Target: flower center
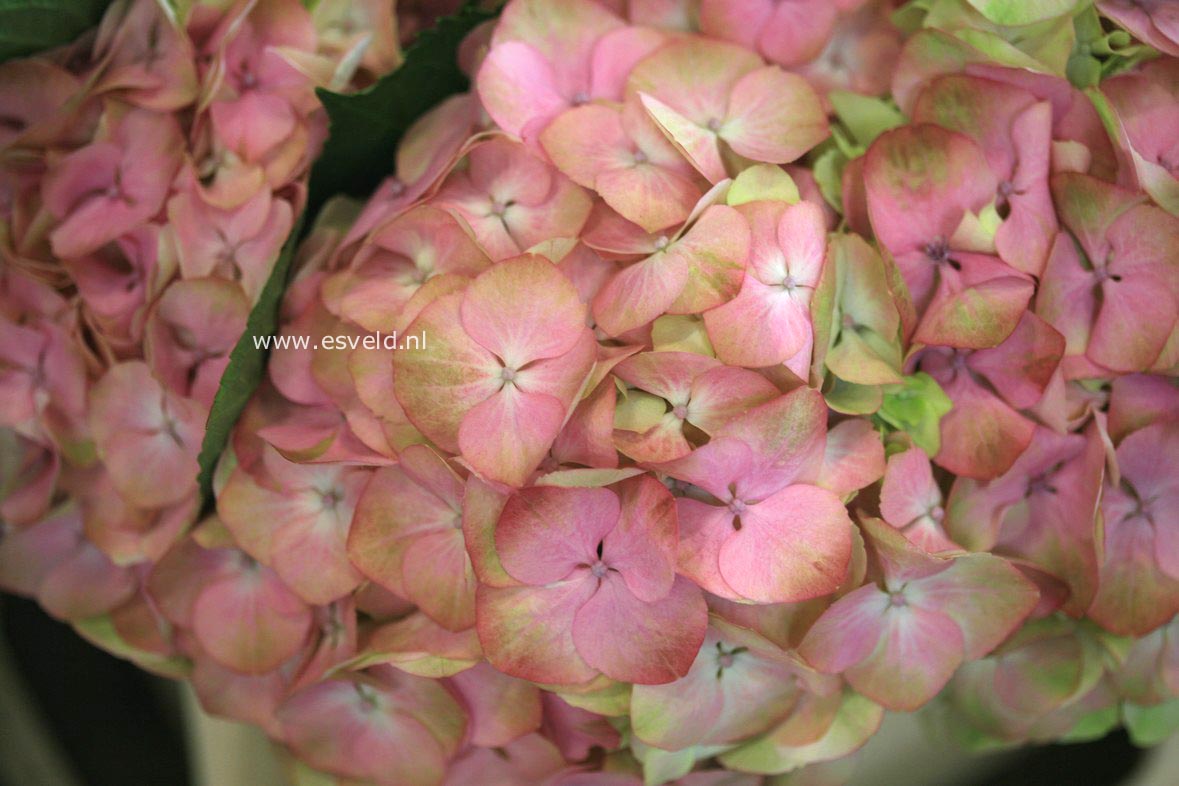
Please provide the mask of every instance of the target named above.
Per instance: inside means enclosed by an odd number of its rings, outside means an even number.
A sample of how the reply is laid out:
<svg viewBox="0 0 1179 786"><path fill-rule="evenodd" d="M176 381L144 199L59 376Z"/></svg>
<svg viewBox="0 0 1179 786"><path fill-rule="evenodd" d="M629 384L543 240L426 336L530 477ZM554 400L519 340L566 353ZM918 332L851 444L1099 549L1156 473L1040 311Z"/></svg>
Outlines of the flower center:
<svg viewBox="0 0 1179 786"><path fill-rule="evenodd" d="M739 499L734 499L729 503L728 508L733 515L739 516L746 512L748 508L747 504L743 501Z"/></svg>
<svg viewBox="0 0 1179 786"><path fill-rule="evenodd" d="M571 100L572 106L579 106L588 103L590 99L590 97L588 93L584 91L578 91L572 96Z"/></svg>
<svg viewBox="0 0 1179 786"><path fill-rule="evenodd" d="M633 155L633 160L636 165L648 163L649 159L646 153L641 150L636 150Z"/></svg>
<svg viewBox="0 0 1179 786"><path fill-rule="evenodd" d="M660 236L655 242L655 247L657 251L662 251L666 250L670 243L669 239L665 236Z"/></svg>
<svg viewBox="0 0 1179 786"><path fill-rule="evenodd" d="M1027 492L1028 496L1044 493L1056 493L1056 488L1050 483L1047 475L1040 475L1032 478L1029 482Z"/></svg>
<svg viewBox="0 0 1179 786"><path fill-rule="evenodd" d="M678 405L673 408L672 413L677 419L682 420L686 420L688 412L686 405Z"/></svg>
<svg viewBox="0 0 1179 786"><path fill-rule="evenodd" d="M390 182L389 190L392 197L399 197L404 193L406 189L405 183L399 179L395 178Z"/></svg>
<svg viewBox="0 0 1179 786"><path fill-rule="evenodd" d="M320 495L322 507L326 510L333 510L338 506L342 499L342 495L338 489L332 489Z"/></svg>
<svg viewBox="0 0 1179 786"><path fill-rule="evenodd" d="M517 370L509 367L504 367L500 373L501 379L506 383L514 382L517 376Z"/></svg>
<svg viewBox="0 0 1179 786"><path fill-rule="evenodd" d="M925 245L922 249L928 259L939 264L946 262L949 256L949 247L945 238L939 237Z"/></svg>
<svg viewBox="0 0 1179 786"><path fill-rule="evenodd" d="M598 579L602 579L607 575L608 567L601 559L598 559L590 566L591 574Z"/></svg>
<svg viewBox="0 0 1179 786"><path fill-rule="evenodd" d="M889 603L891 607L896 607L898 608L907 606L907 601L903 594L899 591L889 593Z"/></svg>
<svg viewBox="0 0 1179 786"><path fill-rule="evenodd" d="M720 131L721 125L721 121L717 118L711 118L706 122L706 127L711 131L715 133Z"/></svg>

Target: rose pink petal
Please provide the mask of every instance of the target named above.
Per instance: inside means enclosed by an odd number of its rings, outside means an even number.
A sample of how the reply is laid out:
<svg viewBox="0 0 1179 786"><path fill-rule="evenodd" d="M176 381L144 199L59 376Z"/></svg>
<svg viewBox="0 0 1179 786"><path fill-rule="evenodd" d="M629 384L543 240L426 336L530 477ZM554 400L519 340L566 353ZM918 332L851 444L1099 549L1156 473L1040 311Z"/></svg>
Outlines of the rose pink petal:
<svg viewBox="0 0 1179 786"><path fill-rule="evenodd" d="M732 88L726 118L718 133L738 154L755 161L783 164L793 161L818 144L829 135L827 119L817 94L801 76L786 72L775 66L767 66L744 75Z"/></svg>
<svg viewBox="0 0 1179 786"><path fill-rule="evenodd" d="M975 660L984 656L1004 641L1024 620L1035 607L1039 595L1035 586L1014 567L1001 558L983 553L968 555L954 559L950 567L939 573L912 583L904 592L910 604L948 615L961 630L966 660Z"/></svg>
<svg viewBox="0 0 1179 786"><path fill-rule="evenodd" d="M596 591L577 612L573 622L573 640L578 651L588 664L614 679L639 684L655 684L671 682L687 673L703 641L707 623L707 610L701 590L685 578L677 578L669 593L662 599L648 604L635 597L620 579L608 575L599 585Z"/></svg>
<svg viewBox="0 0 1179 786"><path fill-rule="evenodd" d="M274 572L260 565L243 565L235 574L220 579L203 588L196 598L192 610L193 631L205 651L222 666L244 674L258 675L273 670L296 653L306 644L313 622L311 609L282 583Z"/></svg>
<svg viewBox="0 0 1179 786"><path fill-rule="evenodd" d="M764 603L795 602L825 595L834 591L844 580L851 554L851 522L841 501L829 491L808 485L793 485L749 507L736 516L742 525L728 537L719 554L720 571L728 585L745 598Z"/></svg>
<svg viewBox="0 0 1179 786"><path fill-rule="evenodd" d="M575 646L572 629L575 616L596 590L596 581L590 580L588 571L582 571L566 580L543 587L530 586L495 588L482 583L477 590L477 625L478 637L489 663L505 674L544 684L582 684L597 675L596 669L588 665Z"/></svg>
<svg viewBox="0 0 1179 786"><path fill-rule="evenodd" d="M472 745L488 748L500 748L538 729L542 720L542 705L540 692L533 684L501 674L485 662L448 678L451 685L457 689L469 712L469 740Z"/></svg>
<svg viewBox="0 0 1179 786"><path fill-rule="evenodd" d="M572 284L553 264L542 257L530 255L501 262L478 276L466 290L461 309L463 326L468 335L499 357L507 367L515 369L529 362L561 355L570 350L585 328L585 310Z"/></svg>
<svg viewBox="0 0 1179 786"><path fill-rule="evenodd" d="M618 496L608 489L570 489L550 487L534 487L520 491L509 498L500 516L495 533L495 545L504 569L516 579L529 584L544 585L567 578L580 565L588 565L596 560L598 546L619 523L620 505Z"/></svg>
<svg viewBox="0 0 1179 786"><path fill-rule="evenodd" d="M653 602L667 596L675 579L678 527L674 499L665 486L649 475L622 482L618 487L621 514L615 527L606 534L602 544L602 559L613 569L619 572L629 591L642 601Z"/></svg>
<svg viewBox="0 0 1179 786"><path fill-rule="evenodd" d="M963 634L951 617L936 611L929 611L913 606L890 606L884 611L883 630L878 645L871 655L845 672L846 678L857 691L891 709L902 711L915 710L933 698L949 680L963 660Z"/></svg>
<svg viewBox="0 0 1179 786"><path fill-rule="evenodd" d="M460 451L474 469L489 479L515 486L523 485L532 471L540 464L560 431L566 411L560 400L546 394L529 392L509 383L468 412L459 428L458 443Z"/></svg>
<svg viewBox="0 0 1179 786"><path fill-rule="evenodd" d="M884 613L889 604L888 595L872 583L852 591L838 600L828 608L810 628L799 648L799 654L812 666L824 673L840 673L863 661L874 651L885 632Z"/></svg>

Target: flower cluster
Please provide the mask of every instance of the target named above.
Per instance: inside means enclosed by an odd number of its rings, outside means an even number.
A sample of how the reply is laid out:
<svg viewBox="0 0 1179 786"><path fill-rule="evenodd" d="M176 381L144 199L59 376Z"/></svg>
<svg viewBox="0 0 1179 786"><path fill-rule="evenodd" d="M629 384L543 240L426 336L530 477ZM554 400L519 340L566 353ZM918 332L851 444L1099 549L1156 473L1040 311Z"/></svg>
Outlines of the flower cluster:
<svg viewBox="0 0 1179 786"><path fill-rule="evenodd" d="M131 0L112 3L96 32L65 48L0 65L0 424L5 458L1 509L4 586L36 596L55 616L79 620L121 607L145 620L149 607L142 594L148 568L164 557L198 517L197 461L210 408L229 357L305 202L307 173L327 133L327 120L314 92L316 86L346 87L358 69L372 74L393 68L400 56L392 23L385 41L363 27L382 2L320 2L312 15L296 0L191 3L182 17L167 2Z"/></svg>
<svg viewBox="0 0 1179 786"><path fill-rule="evenodd" d="M1146 3L894 3L870 0L510 0L495 23L474 30L461 52L473 86L424 115L400 141L395 172L363 207L330 201L302 247L283 306L282 334L311 340L279 345L217 468L215 513L190 530L194 442L225 356L264 275L253 268L285 235L237 194L279 205L313 148L314 122L293 156L254 137L278 125L264 94L233 92L233 42L209 49L224 81L198 91L214 169L193 162L141 107L100 112L98 142L37 161L35 210L14 191L7 243L41 250L6 278L6 330L36 332L5 372L6 417L23 448L2 511L18 527L0 545L0 577L149 667L186 673L208 710L258 724L309 766L354 783L754 786L797 771L838 783L888 710L922 710L970 748L1087 738L1124 722L1142 742L1161 736L1179 707L1179 67L1173 16ZM72 276L75 301L27 278L24 271ZM40 133L59 140L79 129L51 112ZM411 338L394 347L363 342L377 333ZM152 175L164 154L176 157L175 176ZM61 488L77 506L49 507ZM114 83L140 97L144 80Z"/></svg>

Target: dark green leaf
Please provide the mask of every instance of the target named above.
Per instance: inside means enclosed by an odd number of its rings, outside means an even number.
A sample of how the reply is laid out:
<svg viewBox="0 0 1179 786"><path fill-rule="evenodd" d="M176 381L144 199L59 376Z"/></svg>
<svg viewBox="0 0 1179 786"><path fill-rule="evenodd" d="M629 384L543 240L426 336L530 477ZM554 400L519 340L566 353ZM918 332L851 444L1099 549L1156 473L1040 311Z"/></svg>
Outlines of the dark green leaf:
<svg viewBox="0 0 1179 786"><path fill-rule="evenodd" d="M467 89L469 81L456 64L458 47L468 32L480 23L492 18L495 14L468 5L454 16L443 18L435 28L422 32L416 42L408 48L403 65L362 92L351 94L340 94L320 89L318 94L329 115L330 133L320 158L313 167L309 208L313 213L329 197L342 193L359 197L368 195L382 179L393 171L397 142L414 121L448 96Z"/></svg>
<svg viewBox="0 0 1179 786"><path fill-rule="evenodd" d="M291 264L300 236L305 214L296 223L269 278L248 318L246 329L231 352L229 362L220 381L209 415L198 461L200 469L198 480L201 496L206 502L211 499L213 473L218 460L226 447L233 427L263 377L268 351L255 346L255 338L273 335L276 331L280 305L290 272Z"/></svg>
<svg viewBox="0 0 1179 786"><path fill-rule="evenodd" d="M0 62L38 52L71 42L88 29L97 25L110 0L0 0Z"/></svg>

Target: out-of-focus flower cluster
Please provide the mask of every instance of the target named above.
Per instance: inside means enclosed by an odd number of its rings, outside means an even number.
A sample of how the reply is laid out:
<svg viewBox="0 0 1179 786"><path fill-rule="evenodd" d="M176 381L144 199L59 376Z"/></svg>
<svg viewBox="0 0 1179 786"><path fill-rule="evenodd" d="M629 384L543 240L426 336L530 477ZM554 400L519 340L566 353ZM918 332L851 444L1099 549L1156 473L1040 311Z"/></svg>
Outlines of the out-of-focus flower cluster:
<svg viewBox="0 0 1179 786"><path fill-rule="evenodd" d="M23 252L6 281L7 330L28 332L1 390L22 457L8 473L0 578L146 666L188 675L208 710L258 724L309 766L357 784L740 785L841 782L887 710L922 711L971 748L1096 737L1123 722L1144 742L1173 727L1179 701L1179 84L1174 20L1165 4L938 0L904 5L866 0L510 0L495 24L474 31L461 52L474 84L421 118L400 143L396 171L362 209L330 202L302 249L284 304L280 345L217 470L217 513L192 530L179 502L220 364L255 293L245 207L219 225L231 195L283 193L271 171L299 172L283 142L258 159L255 135L276 125L269 104L249 91L198 90L210 151L177 160L171 187L137 168L173 149L148 132L157 109L103 110L98 142L32 158L27 179L13 179L8 245ZM195 61L233 83L232 42ZM171 95L141 78L115 81L124 96ZM57 145L82 125L27 125ZM73 296L32 281L25 273L77 282ZM316 62L281 45L273 66ZM77 502L51 508L54 490Z"/></svg>
<svg viewBox="0 0 1179 786"><path fill-rule="evenodd" d="M361 70L364 80L395 67L400 56L393 21L381 25L384 2L320 2L311 14L296 0L188 3L183 14L155 0L119 0L110 6L98 29L70 46L0 66L0 406L2 584L37 597L54 615L78 620L118 608L133 616L151 609L141 594L150 567L166 555L198 517L197 456L221 374L305 201L307 173L326 136L327 120L314 92L316 85L344 90Z"/></svg>

